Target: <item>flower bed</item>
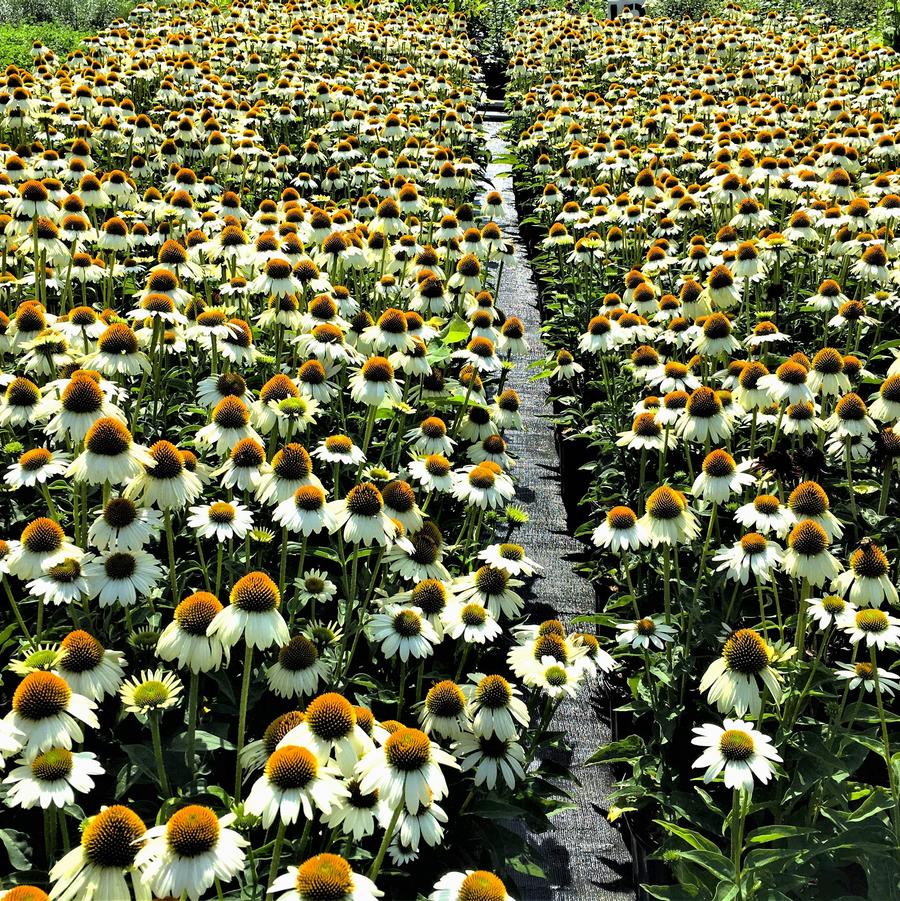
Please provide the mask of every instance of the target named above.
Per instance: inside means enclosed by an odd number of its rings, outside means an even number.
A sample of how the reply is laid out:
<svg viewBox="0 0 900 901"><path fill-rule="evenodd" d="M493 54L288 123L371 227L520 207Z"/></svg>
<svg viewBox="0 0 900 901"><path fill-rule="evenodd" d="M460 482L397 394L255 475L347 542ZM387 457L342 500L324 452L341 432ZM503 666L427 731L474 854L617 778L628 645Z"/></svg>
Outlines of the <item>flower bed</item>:
<svg viewBox="0 0 900 901"><path fill-rule="evenodd" d="M334 3L251 6L233 2L226 10L200 3L136 7L127 24L88 40L67 62L39 55L31 72L10 66L0 80L0 353L3 363L0 423L5 457L0 568L8 612L0 653L11 674L3 683L0 752L5 769L0 837L8 859L0 899L42 899L185 897L316 899L373 898L504 899L517 873L539 873L509 818L541 830L563 803L555 779L567 773L535 758L561 739L547 728L556 705L613 662L590 634L568 634L559 622L527 623L522 592L541 567L512 535L525 514L513 506L514 470L503 435L520 427L519 399L506 380L527 345L521 322L504 314L497 290L509 247L496 221L501 199L478 184L484 161L474 63L463 18L376 2L362 11Z"/></svg>
<svg viewBox="0 0 900 901"><path fill-rule="evenodd" d="M661 898L893 897L899 892L900 776L893 698L897 684L897 468L900 408L896 218L900 204L896 167L898 56L818 17L755 16L730 8L727 18L687 23L664 20L604 21L563 11L526 12L510 35L508 110L518 199L541 283L546 342L555 352L535 377L550 379L576 531L595 548L585 574L594 579L606 608L592 619L623 668L614 742L598 749L592 760L622 768L609 819L622 818L652 858L636 862L650 896Z"/></svg>

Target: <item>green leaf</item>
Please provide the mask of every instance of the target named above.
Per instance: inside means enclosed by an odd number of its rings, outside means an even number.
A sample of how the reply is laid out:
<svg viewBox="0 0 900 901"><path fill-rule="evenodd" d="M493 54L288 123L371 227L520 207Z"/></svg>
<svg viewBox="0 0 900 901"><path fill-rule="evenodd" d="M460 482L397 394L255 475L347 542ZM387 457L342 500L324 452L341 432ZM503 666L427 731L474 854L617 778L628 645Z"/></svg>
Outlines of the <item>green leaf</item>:
<svg viewBox="0 0 900 901"><path fill-rule="evenodd" d="M676 852L680 858L695 863L715 876L722 882L733 883L734 879L733 863L725 856L717 852L690 849Z"/></svg>
<svg viewBox="0 0 900 901"><path fill-rule="evenodd" d="M546 878L545 872L538 864L522 855L518 855L508 860L508 865L515 871L535 878L542 879Z"/></svg>
<svg viewBox="0 0 900 901"><path fill-rule="evenodd" d="M206 731L200 730L196 730L195 735L196 747L201 750L208 751L226 750L231 751L235 750L235 746L224 738ZM185 733L178 736L171 742L170 747L174 750L182 750L186 748L187 742L187 737Z"/></svg>
<svg viewBox="0 0 900 901"><path fill-rule="evenodd" d="M469 807L468 813L487 819L515 819L521 817L526 809L522 807L495 797L489 797L480 800Z"/></svg>
<svg viewBox="0 0 900 901"><path fill-rule="evenodd" d="M6 850L10 865L15 869L21 871L30 869L31 865L29 859L31 849L26 834L13 829L2 829L0 833L0 840Z"/></svg>
<svg viewBox="0 0 900 901"><path fill-rule="evenodd" d="M456 344L467 340L470 333L470 325L456 313L450 322L445 333L442 338L444 344Z"/></svg>
<svg viewBox="0 0 900 901"><path fill-rule="evenodd" d="M890 811L893 807L894 802L890 794L883 789L877 787L869 795L847 818L847 822L860 822L870 817L886 811Z"/></svg>
<svg viewBox="0 0 900 901"><path fill-rule="evenodd" d="M122 744L120 747L127 755L132 764L145 776L151 781L156 781L156 767L155 760L152 748L148 745L142 744Z"/></svg>
<svg viewBox="0 0 900 901"><path fill-rule="evenodd" d="M637 756L643 753L645 747L643 739L636 735L630 735L624 739L606 744L601 746L585 761L584 766L592 766L617 762L631 762Z"/></svg>
<svg viewBox="0 0 900 901"><path fill-rule="evenodd" d="M713 842L694 830L661 820L654 820L655 823L663 828L669 833L682 839L688 844L696 850L714 853L718 853L717 845Z"/></svg>
<svg viewBox="0 0 900 901"><path fill-rule="evenodd" d="M779 825L777 824L758 828L747 834L745 841L751 844L762 844L816 832L815 828L786 825Z"/></svg>
<svg viewBox="0 0 900 901"><path fill-rule="evenodd" d="M645 885L641 886L642 890L651 897L663 901L684 901L685 897L685 888L681 885L674 885L670 886L664 885Z"/></svg>

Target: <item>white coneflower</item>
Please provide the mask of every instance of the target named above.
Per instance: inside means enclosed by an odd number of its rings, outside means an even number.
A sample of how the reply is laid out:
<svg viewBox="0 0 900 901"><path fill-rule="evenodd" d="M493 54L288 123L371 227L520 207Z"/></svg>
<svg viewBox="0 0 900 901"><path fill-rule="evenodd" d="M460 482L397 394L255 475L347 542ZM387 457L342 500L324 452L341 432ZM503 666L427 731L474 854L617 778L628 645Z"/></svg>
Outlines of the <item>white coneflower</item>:
<svg viewBox="0 0 900 901"><path fill-rule="evenodd" d="M162 569L154 556L142 550L122 551L106 551L98 558L94 558L84 564L83 571L88 583L90 597L98 597L101 608L118 603L126 607L134 605L140 597L146 597L163 575Z"/></svg>
<svg viewBox="0 0 900 901"><path fill-rule="evenodd" d="M328 603L335 597L337 590L336 584L329 579L326 572L318 569L306 570L295 583L298 591L297 600L301 605L313 602L320 604Z"/></svg>
<svg viewBox="0 0 900 901"><path fill-rule="evenodd" d="M342 805L336 806L324 820L330 828L338 828L342 834L350 836L357 842L374 833L377 820L386 809L385 805L379 800L377 790L366 794L359 791L359 780L351 778L345 782L350 797L345 798Z"/></svg>
<svg viewBox="0 0 900 901"><path fill-rule="evenodd" d="M244 803L245 812L261 818L264 828L268 828L278 819L280 823L290 825L296 822L301 813L307 821L313 820L318 813L326 817L349 796L349 790L341 783L341 771L331 762L320 762L312 751L300 746L285 746L275 750L266 762L264 774L254 783Z"/></svg>
<svg viewBox="0 0 900 901"><path fill-rule="evenodd" d="M499 675L476 676L472 674L470 683L460 686L468 701L468 712L472 722L472 730L476 735L488 737L494 735L503 740L511 740L518 735L518 725L527 729L530 719L527 707L521 699L521 694L518 688Z"/></svg>
<svg viewBox="0 0 900 901"><path fill-rule="evenodd" d="M648 536L651 545L689 543L699 536L699 526L696 517L688 507L684 494L668 486L663 485L654 490L646 500L646 513L638 522Z"/></svg>
<svg viewBox="0 0 900 901"><path fill-rule="evenodd" d="M252 421L262 434L267 434L272 431L276 424L278 405L282 401L299 397L301 393L293 380L283 373L277 373L265 383L260 390L258 399L253 402L250 407Z"/></svg>
<svg viewBox="0 0 900 901"><path fill-rule="evenodd" d="M444 421L436 416L431 416L422 421L419 426L407 432L405 438L413 442L413 449L424 455L437 454L442 454L447 457L452 455L455 443L447 434L447 427Z"/></svg>
<svg viewBox="0 0 900 901"><path fill-rule="evenodd" d="M197 386L197 399L199 404L212 409L228 396L235 396L246 402L252 401L253 395L242 376L232 372L227 372L216 376L210 376L200 381Z"/></svg>
<svg viewBox="0 0 900 901"><path fill-rule="evenodd" d="M105 505L102 513L91 525L88 535L89 542L100 551L113 550L130 551L142 549L162 527L163 523L161 512L148 508L138 508L132 499L124 497L112 497Z"/></svg>
<svg viewBox="0 0 900 901"><path fill-rule="evenodd" d="M26 487L34 487L46 484L48 481L63 475L67 468L69 459L67 455L58 451L51 451L45 448L36 448L20 455L16 463L10 466L4 476L4 482L15 489Z"/></svg>
<svg viewBox="0 0 900 901"><path fill-rule="evenodd" d="M74 752L65 748L50 748L13 769L3 781L11 786L6 799L7 805L27 809L39 806L43 809L64 807L75 802L75 792L84 793L90 792L94 787L92 776L104 774L104 769L92 752Z"/></svg>
<svg viewBox="0 0 900 901"><path fill-rule="evenodd" d="M816 622L819 628L823 630L837 623L840 618L848 612L855 613L856 606L838 595L828 595L821 598L811 598L807 600L807 607L810 615Z"/></svg>
<svg viewBox="0 0 900 901"><path fill-rule="evenodd" d="M464 872L450 872L441 877L428 897L429 901L473 901L477 898L486 901L515 901L507 892L503 881L491 872L483 870L468 870Z"/></svg>
<svg viewBox="0 0 900 901"><path fill-rule="evenodd" d="M726 641L721 655L706 670L701 680L699 690L708 694L709 703L715 703L721 713L735 712L742 717L748 710L753 718L759 715L762 702L761 693L756 679L760 679L775 703L779 703L782 695L781 677L771 665L775 659L775 651L765 639L752 629L740 629L732 634Z"/></svg>
<svg viewBox="0 0 900 901"><path fill-rule="evenodd" d="M220 818L209 808L201 805L189 805L172 814L166 824L153 827L145 833L145 842L136 855L135 862L142 873L142 879L158 897L185 896L196 901L217 881L228 882L244 869L246 840L230 827L236 818L232 813Z"/></svg>
<svg viewBox="0 0 900 901"><path fill-rule="evenodd" d="M706 768L703 779L706 784L712 781L723 771L726 788L741 789L749 793L753 791L754 777L765 785L773 775L772 761L780 762L781 758L773 746L771 740L742 719L726 719L722 722L724 727L709 723L693 729L695 736L691 743L707 749L693 764L694 768Z"/></svg>
<svg viewBox="0 0 900 901"><path fill-rule="evenodd" d="M652 412L644 412L638 414L633 421L631 428L618 433L617 446L626 448L630 450L650 450L661 452L667 448L674 448L678 442L678 436L668 429L664 429Z"/></svg>
<svg viewBox="0 0 900 901"><path fill-rule="evenodd" d="M448 794L448 787L440 766L459 768L455 758L430 740L421 730L401 726L387 738L383 746L370 751L358 763L356 769L362 791L378 790L380 796L394 810L403 804L408 812L415 814L421 806L427 806L434 800L439 801Z"/></svg>
<svg viewBox="0 0 900 901"><path fill-rule="evenodd" d="M733 336L731 323L728 317L722 313L714 313L701 319L699 323L701 329L700 333L691 345L691 349L702 355L716 357L729 354L741 347L740 342Z"/></svg>
<svg viewBox="0 0 900 901"><path fill-rule="evenodd" d="M540 657L522 673L523 682L530 687L538 689L544 696L551 699L560 700L566 697L574 698L577 693L580 683L587 670L577 665L578 658L572 661L561 661L554 656L546 655Z"/></svg>
<svg viewBox="0 0 900 901"><path fill-rule="evenodd" d="M312 452L311 456L331 464L338 464L350 467L359 467L366 461L366 457L362 450L346 435L330 435L323 440Z"/></svg>
<svg viewBox="0 0 900 901"><path fill-rule="evenodd" d="M29 760L41 752L56 747L71 749L73 742L81 742L85 739L79 721L94 729L100 728L94 711L97 705L92 700L71 690L66 681L54 673L43 671L34 671L25 676L14 692L11 711L6 716L6 722L24 735L24 756Z"/></svg>
<svg viewBox="0 0 900 901"><path fill-rule="evenodd" d="M900 372L889 376L883 381L869 408L869 412L872 418L885 423L894 423L900 420Z"/></svg>
<svg viewBox="0 0 900 901"><path fill-rule="evenodd" d="M789 359L778 367L775 372L758 378L758 386L767 391L774 404L785 402L792 404L811 402L815 400L813 390L808 383L809 372L805 366L793 359Z"/></svg>
<svg viewBox="0 0 900 901"><path fill-rule="evenodd" d="M708 441L716 443L727 441L732 433L733 425L724 411L721 399L713 389L701 385L691 393L687 401L684 415L678 420L677 427L678 431L685 441L702 444Z"/></svg>
<svg viewBox="0 0 900 901"><path fill-rule="evenodd" d="M439 640L435 630L424 616L422 611L415 607L390 604L385 606L384 612L371 617L370 628L374 640L381 643L381 651L388 659L398 655L404 663L411 657L418 659L430 656Z"/></svg>
<svg viewBox="0 0 900 901"><path fill-rule="evenodd" d="M303 634L293 638L280 648L277 661L268 667L266 675L269 687L277 696L287 698L315 695L320 683L328 677L329 669L314 643Z"/></svg>
<svg viewBox="0 0 900 901"><path fill-rule="evenodd" d="M635 650L647 650L654 648L664 649L665 645L673 641L677 630L672 626L659 622L652 617L645 617L638 620L618 625L618 644L622 646L628 646Z"/></svg>
<svg viewBox="0 0 900 901"><path fill-rule="evenodd" d="M694 481L691 492L694 496L713 503L725 503L734 494L740 494L744 488L754 483L757 479L748 471L754 467L754 460L744 460L737 464L729 453L723 450L713 450L704 458L701 471Z"/></svg>
<svg viewBox="0 0 900 901"><path fill-rule="evenodd" d="M102 701L105 696L116 694L124 678L124 655L118 651L106 648L93 636L84 630L74 630L66 635L60 643L61 657L55 669L57 674L65 680L73 692L83 695L93 701Z"/></svg>
<svg viewBox="0 0 900 901"><path fill-rule="evenodd" d="M276 522L292 532L302 533L305 537L324 530L332 532L337 530L337 520L332 508L326 501L325 491L317 485L311 484L296 489L292 496L279 503L273 512L273 517Z"/></svg>
<svg viewBox="0 0 900 901"><path fill-rule="evenodd" d="M60 525L48 517L39 517L28 524L23 530L20 541L9 545L10 549L4 560L4 567L8 573L23 580L39 579L50 567L62 564L69 559L80 562L84 556L84 551L67 540Z"/></svg>
<svg viewBox="0 0 900 901"><path fill-rule="evenodd" d="M454 681L444 680L435 684L427 693L419 713L419 718L424 732L429 735L434 734L443 738L459 738L469 727L470 722L467 707L466 698L461 688Z"/></svg>
<svg viewBox="0 0 900 901"><path fill-rule="evenodd" d="M616 553L626 550L636 550L649 543L650 539L643 525L629 506L616 506L609 510L600 525L595 528L592 534L592 542L597 547L609 549Z"/></svg>
<svg viewBox="0 0 900 901"><path fill-rule="evenodd" d="M352 488L343 499L329 503L328 508L334 520L333 532L342 530L344 540L351 543L361 543L369 547L373 542L381 546L390 545L397 533L397 526L384 511L384 501L381 493L375 485L370 482L365 482Z"/></svg>
<svg viewBox="0 0 900 901"><path fill-rule="evenodd" d="M743 527L765 534L773 534L780 538L784 537L790 529L793 519L788 508L774 495L759 495L753 501L739 507L734 514L734 520Z"/></svg>
<svg viewBox="0 0 900 901"><path fill-rule="evenodd" d="M44 603L58 605L76 603L89 594L89 585L84 575L80 561L72 559L68 559L48 567L42 575L27 584L28 592L33 596L43 598Z"/></svg>
<svg viewBox="0 0 900 901"><path fill-rule="evenodd" d="M482 644L493 641L504 631L488 608L477 602L473 601L468 603L449 603L442 612L441 617L444 633L454 640L461 640L468 644Z"/></svg>
<svg viewBox="0 0 900 901"><path fill-rule="evenodd" d="M180 668L189 668L193 673L206 672L218 669L224 659L228 660L228 651L217 636L207 635L209 626L223 607L217 598L209 592L199 591L183 599L175 608L172 621L163 630L157 642L156 652L160 659L166 661L177 661Z"/></svg>
<svg viewBox="0 0 900 901"><path fill-rule="evenodd" d="M751 532L744 535L730 547L724 548L713 556L713 562L718 563L717 571L726 573L726 578L746 585L752 573L759 582L769 582L782 561L782 550L776 542L768 540L762 535Z"/></svg>
<svg viewBox="0 0 900 901"><path fill-rule="evenodd" d="M53 883L52 895L55 901L78 901L82 899L103 897L127 899L133 896L137 899L149 899L150 894L133 863L146 833L146 825L131 809L122 805L114 805L102 809L97 815L88 819L82 832L80 844L65 855L51 869L50 878Z"/></svg>
<svg viewBox="0 0 900 901"><path fill-rule="evenodd" d="M544 568L526 555L524 547L514 543L506 542L492 545L479 552L478 557L483 560L489 565L504 570L509 576L516 576L520 575L531 576L540 571Z"/></svg>
<svg viewBox="0 0 900 901"><path fill-rule="evenodd" d="M0 425L8 427L27 427L46 418L48 411L47 405L41 403L42 395L37 385L25 377L15 377L6 387L5 392L0 400Z"/></svg>
<svg viewBox="0 0 900 901"><path fill-rule="evenodd" d="M143 467L154 467L156 462L143 447L134 443L131 433L125 425L116 418L104 417L96 421L87 432L83 451L69 466L66 473L78 481L101 485L108 481L111 485L121 485L141 474Z"/></svg>
<svg viewBox="0 0 900 901"><path fill-rule="evenodd" d="M232 589L230 595L230 603L214 617L207 630L207 636L219 638L226 648L230 648L242 639L250 646L265 649L277 643L280 647L289 641L288 627L279 610L281 599L277 585L263 572L252 572L239 579Z"/></svg>
<svg viewBox="0 0 900 901"><path fill-rule="evenodd" d="M850 642L855 645L864 642L867 647L882 650L886 647L894 648L900 645L900 619L875 608L868 608L856 611L848 610L838 618L837 623L840 629L846 633Z"/></svg>
<svg viewBox="0 0 900 901"><path fill-rule="evenodd" d="M446 493L452 490L455 479L450 461L443 454L432 454L426 456L413 458L406 466L409 474L422 488L426 492Z"/></svg>
<svg viewBox="0 0 900 901"><path fill-rule="evenodd" d="M400 386L394 377L394 369L389 360L383 357L375 356L369 358L362 366L351 375L349 381L351 398L358 403L375 407L381 405L386 399L395 402L400 402L402 394Z"/></svg>
<svg viewBox="0 0 900 901"><path fill-rule="evenodd" d="M458 602L464 604L469 601L475 601L488 609L494 617L498 619L502 615L508 618L514 618L519 614L524 603L520 595L510 589L523 585L522 581L511 578L503 569L486 565L481 567L475 572L458 580L456 588Z"/></svg>
<svg viewBox="0 0 900 901"><path fill-rule="evenodd" d="M279 748L294 745L308 748L314 752L319 761L324 762L333 757L344 776L351 776L358 761L374 748L374 743L368 734L359 726L356 711L346 698L336 693L330 692L317 696L307 707L304 720L284 735L278 745Z"/></svg>
<svg viewBox="0 0 900 901"><path fill-rule="evenodd" d="M363 342L378 352L391 351L409 351L413 346L413 338L409 335L407 319L403 311L389 306L379 317L376 323L363 330L361 337Z"/></svg>
<svg viewBox="0 0 900 901"><path fill-rule="evenodd" d="M249 438L260 444L261 438L250 424L250 412L243 400L235 396L229 396L222 399L213 409L210 423L198 430L194 439L200 447L215 445L216 452L220 456L230 452L241 440Z"/></svg>
<svg viewBox="0 0 900 901"><path fill-rule="evenodd" d="M199 536L205 538L214 538L220 543L232 538L242 539L253 526L253 516L249 508L239 503L218 501L190 508L187 525L197 530Z"/></svg>
<svg viewBox="0 0 900 901"><path fill-rule="evenodd" d="M212 473L213 477L221 477L221 484L226 489L247 492L257 490L270 467L266 459L265 447L255 438L247 437L236 442L224 464Z"/></svg>
<svg viewBox="0 0 900 901"><path fill-rule="evenodd" d="M169 441L162 440L157 442L148 449L148 454L153 461L152 465L144 465L143 470L126 487L124 494L130 498L139 498L147 506L156 506L163 510L181 509L191 503L201 494L203 487L197 475L185 466L184 458L181 451Z"/></svg>
<svg viewBox="0 0 900 901"><path fill-rule="evenodd" d="M805 519L796 524L791 530L788 539L788 550L784 553L783 564L785 571L795 578L808 580L810 585L817 587L837 577L842 568L839 562L828 550L830 542L828 534L822 526L810 519Z"/></svg>
<svg viewBox="0 0 900 901"><path fill-rule="evenodd" d="M274 901L319 901L322 897L339 901L375 901L384 894L370 879L352 870L349 863L341 856L328 853L321 853L307 860L298 866L290 866L286 873L276 878L268 890Z"/></svg>
<svg viewBox="0 0 900 901"><path fill-rule="evenodd" d="M117 322L107 327L97 341L97 350L83 358L82 365L86 368L93 368L108 376L135 376L151 369L149 357L141 350L138 335L124 322Z"/></svg>
<svg viewBox="0 0 900 901"><path fill-rule="evenodd" d="M835 677L846 682L851 691L861 687L864 693L875 692L876 684L876 673L875 668L869 661L859 661L854 664L838 663L838 668L835 672ZM895 695L900 688L900 675L891 671L877 667L877 674L878 687L884 696L891 697Z"/></svg>
<svg viewBox="0 0 900 901"><path fill-rule="evenodd" d="M119 690L119 694L125 711L135 714L138 718L142 719L158 711L164 710L179 705L183 687L181 681L175 674L158 669L153 671L147 670L124 681Z"/></svg>
<svg viewBox="0 0 900 901"><path fill-rule="evenodd" d="M322 483L312 472L312 461L310 455L302 445L295 443L289 443L279 450L272 459L269 469L263 472L256 489L256 498L261 504L276 505L292 497L299 488L309 485L314 485L321 489Z"/></svg>
<svg viewBox="0 0 900 901"><path fill-rule="evenodd" d="M839 351L829 346L818 351L812 359L812 368L807 379L807 383L812 391L823 396L837 396L850 392L851 384L849 378L844 372L844 357Z"/></svg>
<svg viewBox="0 0 900 901"><path fill-rule="evenodd" d="M382 496L384 504L384 512L391 520L399 523L407 533L414 534L420 531L423 526L423 518L422 513L417 503L414 490L407 482L397 479L392 479L382 489Z"/></svg>
<svg viewBox="0 0 900 901"><path fill-rule="evenodd" d="M454 745L454 752L460 757L460 769L464 772L474 770L474 783L477 787L482 785L492 792L500 783L512 790L524 778L525 752L521 744L516 739L502 740L495 736L489 737L479 736L469 733L461 736Z"/></svg>
<svg viewBox="0 0 900 901"><path fill-rule="evenodd" d="M511 478L496 465L486 460L486 462L464 467L454 473L453 495L464 503L473 505L482 509L496 509L506 504L515 495L515 489Z"/></svg>
<svg viewBox="0 0 900 901"><path fill-rule="evenodd" d="M824 530L829 542L838 540L844 535L844 528L841 522L830 510L830 502L824 489L816 482L801 482L788 496L787 506L793 525L805 519L810 519Z"/></svg>
<svg viewBox="0 0 900 901"><path fill-rule="evenodd" d="M879 606L885 601L890 605L898 605L898 592L890 577L890 566L886 555L873 541L865 539L851 555L848 569L838 575L832 585L833 589L848 597L852 603L859 606Z"/></svg>
<svg viewBox="0 0 900 901"><path fill-rule="evenodd" d="M53 671L61 658L63 653L55 643L43 643L24 647L21 655L10 660L8 668L14 673L22 677L34 671Z"/></svg>

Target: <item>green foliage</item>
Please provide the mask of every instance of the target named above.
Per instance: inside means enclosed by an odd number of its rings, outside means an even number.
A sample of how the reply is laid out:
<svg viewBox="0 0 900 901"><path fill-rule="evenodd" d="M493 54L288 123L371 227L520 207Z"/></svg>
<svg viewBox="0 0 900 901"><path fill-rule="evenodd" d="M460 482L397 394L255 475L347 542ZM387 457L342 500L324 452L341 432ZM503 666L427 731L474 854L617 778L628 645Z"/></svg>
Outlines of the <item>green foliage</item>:
<svg viewBox="0 0 900 901"><path fill-rule="evenodd" d="M39 41L57 53L64 56L76 47L87 33L64 24L52 23L21 25L0 24L0 68L12 64L25 67L32 65L31 50L34 41Z"/></svg>

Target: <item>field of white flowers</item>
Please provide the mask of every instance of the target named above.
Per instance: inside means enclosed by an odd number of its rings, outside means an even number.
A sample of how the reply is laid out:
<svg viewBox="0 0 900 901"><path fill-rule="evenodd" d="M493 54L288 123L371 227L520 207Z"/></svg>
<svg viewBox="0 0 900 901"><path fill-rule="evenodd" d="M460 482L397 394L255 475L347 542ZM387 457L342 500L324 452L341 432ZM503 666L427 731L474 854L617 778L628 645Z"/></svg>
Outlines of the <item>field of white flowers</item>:
<svg viewBox="0 0 900 901"><path fill-rule="evenodd" d="M29 65L0 73L0 604L0 901L199 899L513 901L543 872L528 833L546 831L569 802L598 804L630 839L637 892L658 899L900 899L900 736L897 729L900 404L900 143L900 56L824 19L727 10L694 22L527 9L492 36L491 59L465 14L398 4L233 3L221 9L204 2L141 5L64 57L38 44ZM577 571L595 584L598 613L566 623L533 615L549 548L516 543L524 510L508 437L522 428L522 362L532 340L505 295L504 271L516 265L502 197L486 179L485 86L479 54L505 97L508 155L550 355L526 374L548 392L570 525L587 549ZM580 798L553 715L574 697L587 718L598 692L611 699L614 737L586 762L615 768L612 798Z"/></svg>

